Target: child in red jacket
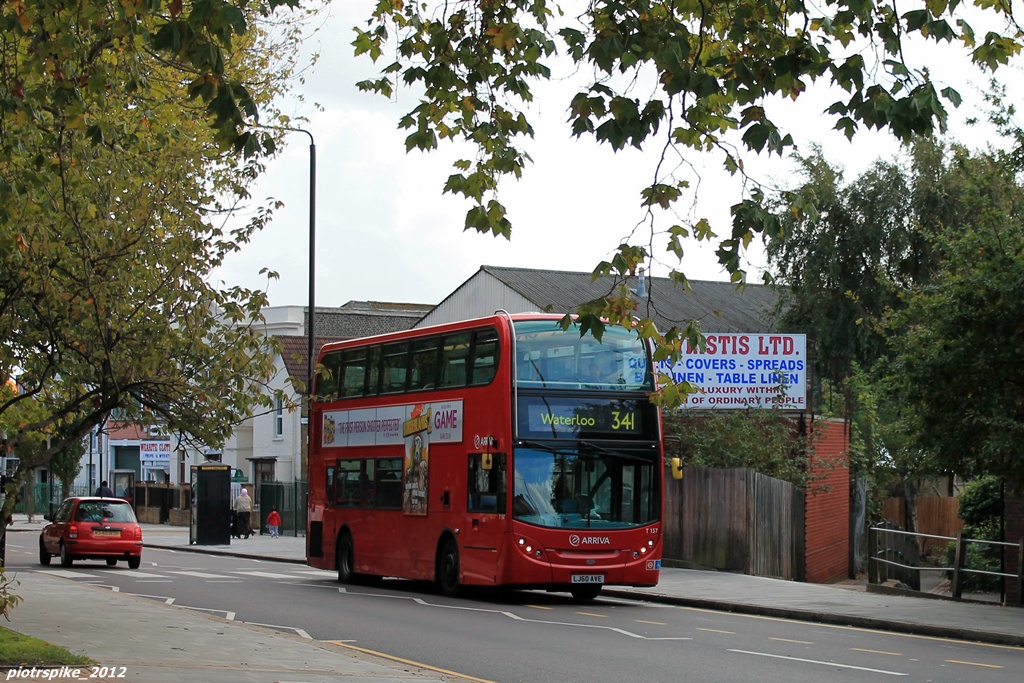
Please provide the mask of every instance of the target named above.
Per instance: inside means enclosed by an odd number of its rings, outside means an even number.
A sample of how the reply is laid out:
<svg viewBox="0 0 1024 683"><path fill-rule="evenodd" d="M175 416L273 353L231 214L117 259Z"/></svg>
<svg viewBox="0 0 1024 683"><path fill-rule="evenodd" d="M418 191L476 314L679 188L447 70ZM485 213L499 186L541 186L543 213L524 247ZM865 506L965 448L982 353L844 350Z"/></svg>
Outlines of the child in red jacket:
<svg viewBox="0 0 1024 683"><path fill-rule="evenodd" d="M272 509L267 518L267 524L270 535L273 538L279 538L279 527L281 523L281 518L276 509Z"/></svg>

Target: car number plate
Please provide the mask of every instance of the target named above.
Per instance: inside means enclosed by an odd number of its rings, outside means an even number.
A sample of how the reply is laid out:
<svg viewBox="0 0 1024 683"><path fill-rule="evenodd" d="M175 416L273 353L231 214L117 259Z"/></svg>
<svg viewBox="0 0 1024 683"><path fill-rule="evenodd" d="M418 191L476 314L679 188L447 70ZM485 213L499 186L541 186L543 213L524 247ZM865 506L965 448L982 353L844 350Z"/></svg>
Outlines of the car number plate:
<svg viewBox="0 0 1024 683"><path fill-rule="evenodd" d="M571 583L576 584L586 584L590 583L603 584L605 579L604 575L575 574L571 576Z"/></svg>
<svg viewBox="0 0 1024 683"><path fill-rule="evenodd" d="M98 530L93 532L93 536L98 537L120 537L121 533L118 529L113 531L109 530Z"/></svg>

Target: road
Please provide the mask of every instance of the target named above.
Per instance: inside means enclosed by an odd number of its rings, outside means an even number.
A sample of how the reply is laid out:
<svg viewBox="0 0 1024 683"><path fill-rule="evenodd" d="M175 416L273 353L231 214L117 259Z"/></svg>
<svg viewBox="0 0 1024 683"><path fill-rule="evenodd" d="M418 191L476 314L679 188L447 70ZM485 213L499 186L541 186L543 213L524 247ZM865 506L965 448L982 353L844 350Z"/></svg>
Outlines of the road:
<svg viewBox="0 0 1024 683"><path fill-rule="evenodd" d="M101 562L76 562L73 568L40 567L35 560L35 535L11 535L8 566L15 571L38 571L240 621L281 630L320 641L328 641L456 674L476 681L548 683L587 683L635 680L705 682L791 681L795 683L863 682L892 680L979 683L1018 683L1024 655L1020 648L993 646L605 598L581 606L564 594L535 592L476 593L460 599L444 599L428 585L404 581L385 581L375 586L340 586L334 574L300 565L148 548L140 570L131 571L122 563L110 569Z"/></svg>

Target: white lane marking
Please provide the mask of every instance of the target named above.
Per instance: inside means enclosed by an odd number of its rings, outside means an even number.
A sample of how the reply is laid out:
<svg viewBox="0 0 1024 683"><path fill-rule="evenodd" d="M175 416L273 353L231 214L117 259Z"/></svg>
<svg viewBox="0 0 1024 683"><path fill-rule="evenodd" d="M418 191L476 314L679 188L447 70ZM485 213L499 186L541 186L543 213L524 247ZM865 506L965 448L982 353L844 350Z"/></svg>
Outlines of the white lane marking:
<svg viewBox="0 0 1024 683"><path fill-rule="evenodd" d="M240 574L253 577L279 579L294 579L295 577L290 574L286 574L270 572L256 571L232 571L233 574Z"/></svg>
<svg viewBox="0 0 1024 683"><path fill-rule="evenodd" d="M771 658L787 660L797 662L821 665L837 668L862 671L897 676L908 676L908 673L904 673L892 671L862 667L834 662L830 662L799 658L782 655L733 649L727 651L738 653Z"/></svg>
<svg viewBox="0 0 1024 683"><path fill-rule="evenodd" d="M133 579L153 579L151 578L167 579L166 575L162 574L154 574L146 572L134 570L129 570L121 573Z"/></svg>
<svg viewBox="0 0 1024 683"><path fill-rule="evenodd" d="M300 628L255 622L244 622L248 624L285 631L292 631L304 639L312 640L312 637L307 632Z"/></svg>
<svg viewBox="0 0 1024 683"><path fill-rule="evenodd" d="M66 578L80 578L97 579L96 575L78 571L66 570L40 570L47 574Z"/></svg>
<svg viewBox="0 0 1024 683"><path fill-rule="evenodd" d="M170 570L169 573L195 577L199 578L216 579L223 579L230 580L232 577L221 574L216 574L198 571L184 570Z"/></svg>

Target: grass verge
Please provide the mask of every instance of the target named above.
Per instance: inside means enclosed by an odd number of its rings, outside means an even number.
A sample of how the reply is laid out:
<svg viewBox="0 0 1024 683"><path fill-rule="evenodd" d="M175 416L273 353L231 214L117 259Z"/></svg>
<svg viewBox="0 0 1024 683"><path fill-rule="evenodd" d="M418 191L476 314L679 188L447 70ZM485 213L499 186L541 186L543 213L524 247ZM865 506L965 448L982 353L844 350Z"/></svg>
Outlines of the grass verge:
<svg viewBox="0 0 1024 683"><path fill-rule="evenodd" d="M9 668L21 666L42 666L81 665L94 664L95 662L87 656L75 654L62 647L56 646L41 640L24 635L0 626L0 668Z"/></svg>

